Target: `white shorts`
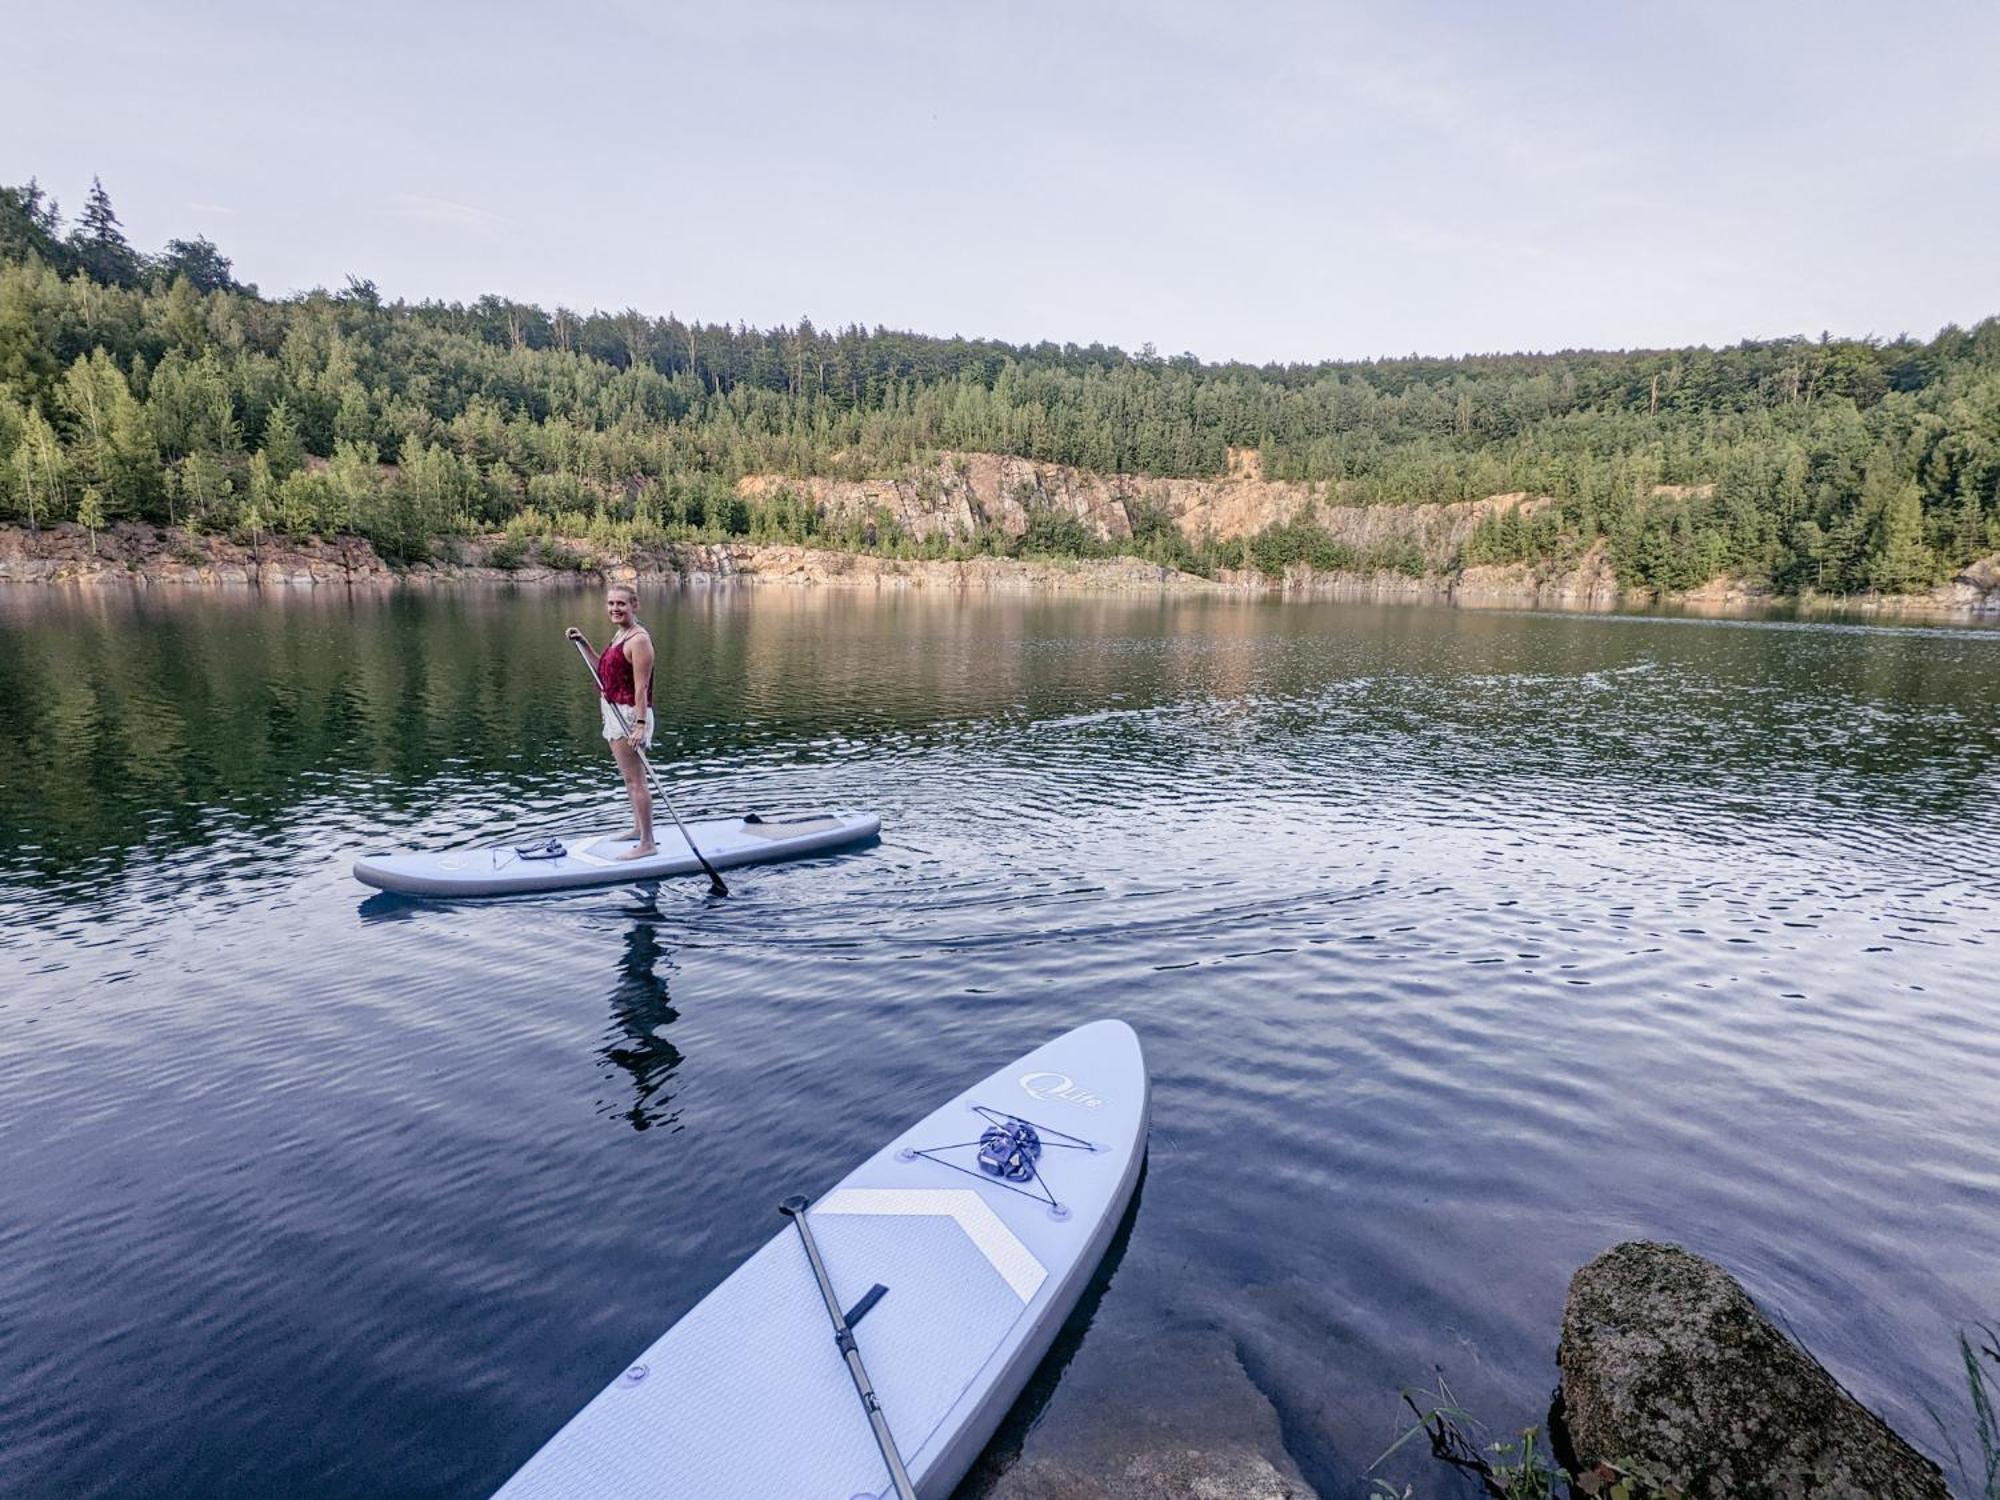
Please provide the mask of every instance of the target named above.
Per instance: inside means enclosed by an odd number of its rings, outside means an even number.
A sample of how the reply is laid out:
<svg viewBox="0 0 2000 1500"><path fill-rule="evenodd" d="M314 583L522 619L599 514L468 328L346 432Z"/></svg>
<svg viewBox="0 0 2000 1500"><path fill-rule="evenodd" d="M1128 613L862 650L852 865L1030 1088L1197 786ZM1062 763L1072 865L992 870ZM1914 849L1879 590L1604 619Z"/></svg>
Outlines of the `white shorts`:
<svg viewBox="0 0 2000 1500"><path fill-rule="evenodd" d="M633 721L634 705L614 705L607 700L601 700L603 738L609 742L628 738L628 731L620 721L619 715L622 710L627 724ZM656 724L654 711L649 707L646 716L644 745L649 749L652 745Z"/></svg>

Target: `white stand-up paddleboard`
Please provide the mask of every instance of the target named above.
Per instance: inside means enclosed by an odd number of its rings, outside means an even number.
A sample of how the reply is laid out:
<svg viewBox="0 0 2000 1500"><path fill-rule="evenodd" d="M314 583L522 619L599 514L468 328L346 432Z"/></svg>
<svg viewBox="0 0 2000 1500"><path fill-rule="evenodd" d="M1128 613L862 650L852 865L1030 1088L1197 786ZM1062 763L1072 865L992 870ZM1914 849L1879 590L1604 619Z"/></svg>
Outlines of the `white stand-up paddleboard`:
<svg viewBox="0 0 2000 1500"><path fill-rule="evenodd" d="M363 883L391 892L444 897L490 896L659 879L699 872L700 865L679 830L669 821L655 831L656 853L641 859L620 859L633 844L602 835L490 848L369 855L355 862L352 874ZM879 836L880 818L864 812L834 811L695 821L686 826L695 848L717 869L781 861L864 842Z"/></svg>
<svg viewBox="0 0 2000 1500"><path fill-rule="evenodd" d="M1101 1020L1066 1033L944 1103L814 1200L803 1215L897 1451L920 1500L944 1500L965 1474L1045 1354L1106 1251L1135 1187L1146 1149L1149 1083L1139 1040L1123 1021ZM775 1237L641 1354L500 1489L502 1500L844 1500L895 1495L887 1462L842 1351L802 1233L775 1208L799 1183L773 1183ZM979 1139L1000 1135L988 1154L1020 1170L1021 1124L1031 1128L1041 1148L1028 1177L990 1175L981 1167Z"/></svg>

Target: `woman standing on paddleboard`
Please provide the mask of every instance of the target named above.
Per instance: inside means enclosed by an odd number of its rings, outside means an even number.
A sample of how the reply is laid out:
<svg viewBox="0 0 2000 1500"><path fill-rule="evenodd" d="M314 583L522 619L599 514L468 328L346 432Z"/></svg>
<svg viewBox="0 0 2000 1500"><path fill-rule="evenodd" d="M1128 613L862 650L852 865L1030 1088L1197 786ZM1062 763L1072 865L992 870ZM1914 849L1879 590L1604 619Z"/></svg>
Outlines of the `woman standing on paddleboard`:
<svg viewBox="0 0 2000 1500"><path fill-rule="evenodd" d="M652 708L655 652L649 635L638 619L635 587L613 583L606 592L606 612L615 634L602 653L597 653L578 627L569 627L565 638L582 644L594 659L601 698L602 731L623 777L633 810L634 826L627 836L636 842L620 859L636 859L656 854L652 820L652 807L642 755L651 746L655 724Z"/></svg>

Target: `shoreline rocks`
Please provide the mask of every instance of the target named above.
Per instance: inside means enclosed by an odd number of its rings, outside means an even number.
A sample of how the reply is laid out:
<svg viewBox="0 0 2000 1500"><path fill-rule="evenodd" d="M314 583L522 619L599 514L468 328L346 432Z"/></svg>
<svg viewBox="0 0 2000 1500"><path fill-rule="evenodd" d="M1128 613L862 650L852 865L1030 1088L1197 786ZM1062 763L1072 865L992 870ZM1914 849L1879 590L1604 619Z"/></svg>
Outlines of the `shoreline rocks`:
<svg viewBox="0 0 2000 1500"><path fill-rule="evenodd" d="M1740 581L1720 579L1686 594L1663 596L1619 587L1602 543L1567 564L1484 565L1414 577L1396 571L1317 571L1297 564L1275 580L1252 570L1224 569L1212 580L1132 557L909 559L780 543L673 543L627 552L601 552L585 539L559 539L508 555L503 536L447 539L435 560L394 567L360 537L263 539L254 547L219 535L190 540L183 531L124 521L93 536L72 522L37 530L0 525L0 584L313 588L324 585L375 588L444 584L571 585L616 579L694 586L736 582L808 587L1020 592L1112 591L1451 604L1463 608L1527 608L1602 611L1639 606L1710 616L1757 616L1779 608L1799 614L1864 614L1945 621L1976 621L2000 616L2000 554L1974 564L1951 583L1923 595L1780 598Z"/></svg>
<svg viewBox="0 0 2000 1500"><path fill-rule="evenodd" d="M1277 1412L1247 1374L1228 1335L1212 1328L1146 1326L1122 1334L1106 1329L1094 1333L1090 1360L1078 1360L1063 1375L1060 1412L1048 1412L1030 1428L1019 1453L978 1465L961 1492L985 1500L1318 1500L1286 1450ZM1134 1388L1143 1388L1143 1401L1133 1400Z"/></svg>
<svg viewBox="0 0 2000 1500"><path fill-rule="evenodd" d="M1633 1241L1614 1247L1578 1271L1570 1283L1558 1356L1564 1419L1570 1446L1580 1463L1638 1464L1692 1500L1770 1496L1775 1500L1951 1500L1941 1471L1839 1386L1831 1374L1768 1319L1728 1272L1677 1246Z"/></svg>

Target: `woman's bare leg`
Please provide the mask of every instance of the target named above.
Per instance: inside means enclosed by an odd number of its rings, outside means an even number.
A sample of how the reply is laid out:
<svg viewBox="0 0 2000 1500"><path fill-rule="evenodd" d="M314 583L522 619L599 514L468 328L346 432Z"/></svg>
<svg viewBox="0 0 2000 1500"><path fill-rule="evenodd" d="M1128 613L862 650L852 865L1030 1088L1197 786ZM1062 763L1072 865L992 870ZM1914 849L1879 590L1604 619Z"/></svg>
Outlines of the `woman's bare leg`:
<svg viewBox="0 0 2000 1500"><path fill-rule="evenodd" d="M639 755L626 740L611 741L612 750L624 780L633 811L636 842L632 849L619 857L628 859L648 856L656 852L653 830L650 790Z"/></svg>

